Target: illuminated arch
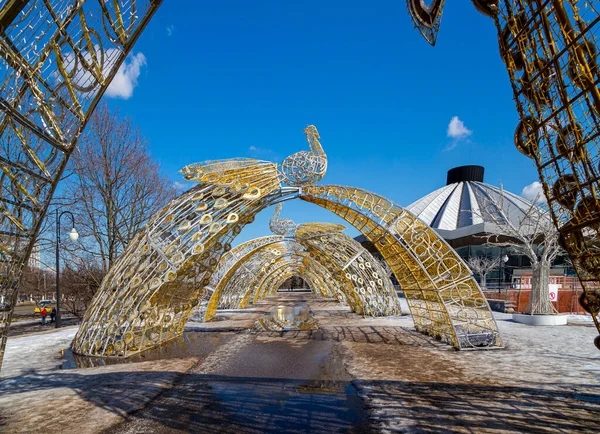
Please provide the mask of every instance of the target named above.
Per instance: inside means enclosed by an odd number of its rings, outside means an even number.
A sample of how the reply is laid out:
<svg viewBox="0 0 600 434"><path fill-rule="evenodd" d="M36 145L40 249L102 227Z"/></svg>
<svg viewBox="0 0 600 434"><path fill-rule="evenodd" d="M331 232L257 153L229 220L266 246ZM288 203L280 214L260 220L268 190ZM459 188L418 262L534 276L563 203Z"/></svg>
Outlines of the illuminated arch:
<svg viewBox="0 0 600 434"><path fill-rule="evenodd" d="M391 201L373 193L350 187L324 185L303 187L299 198L321 206L333 212L361 231L378 249L396 276L405 294L417 329L450 343L458 348L472 348L482 346L502 346L497 326L484 296L467 266L452 248L430 228L410 213Z"/></svg>
<svg viewBox="0 0 600 434"><path fill-rule="evenodd" d="M6 1L0 9L0 28L3 32L2 56L7 66L2 91L0 134L8 149L1 158L0 249L4 257L0 267L0 289L8 308L0 309L0 360L1 364L23 264L27 261L58 180L92 111L143 29L160 5L162 0L95 2L81 1L74 2ZM517 147L534 160L555 222L587 295L582 305L592 313L599 331L600 293L595 286L600 277L600 250L597 244L600 225L600 207L597 195L599 181L597 136L600 129L600 92L597 85L597 9L582 0L554 1L544 9L544 20L540 19L540 10L536 2L498 0L471 0L478 10L493 19L498 31L501 52L510 77L521 121L515 133ZM431 44L436 41L444 0L408 0L409 11L420 31ZM315 181L324 174L327 162L317 143L310 143L314 151L309 160L285 159L285 176L291 185L309 179ZM305 177L300 173L306 168L315 169ZM46 37L34 44L41 33ZM522 57L521 50L531 54Z"/></svg>
<svg viewBox="0 0 600 434"><path fill-rule="evenodd" d="M233 265L228 257L223 258L223 267L229 271L220 274L218 282L209 302L204 319L209 322L214 316L218 308L241 308L243 300L249 300L254 289L253 301L256 302L270 292L271 287L263 282L272 275L271 267L281 263L279 257L286 258L290 253L295 254L299 249L306 248L308 252L304 259L306 273L319 268L313 276L327 273L329 285L316 284L323 296L335 296L338 300L343 299L356 313L371 315L392 315L401 313L397 297L391 282L379 263L358 243L340 232L344 226L312 223L298 226L294 239L283 243L281 237L263 237L240 245L237 250L244 253ZM288 261L295 265L298 261Z"/></svg>
<svg viewBox="0 0 600 434"><path fill-rule="evenodd" d="M600 171L598 165L600 158L600 98L598 54L599 8L595 3L582 0L564 0L547 2L543 7L537 2L522 0L471 0L476 9L493 20L497 30L500 53L512 85L513 94L520 120L514 134L516 148L535 163L553 221L560 233L562 244L571 259L584 290L579 303L592 315L596 328L600 332L600 240ZM415 24L423 36L433 45L439 28L444 0L431 0L428 7L422 0L408 0L408 8ZM593 341L600 350L600 335Z"/></svg>
<svg viewBox="0 0 600 434"><path fill-rule="evenodd" d="M150 219L147 225L134 237L121 257L104 279L101 287L85 315L82 325L73 343L73 349L78 353L110 356L131 354L154 346L171 339L182 333L185 322L200 299L221 256L231 249L231 241L240 233L243 226L252 221L258 212L288 194L296 195L296 189L281 189L275 164L248 159L208 162L194 168L197 172L194 179L202 183L176 199Z"/></svg>
<svg viewBox="0 0 600 434"><path fill-rule="evenodd" d="M305 270L307 274L306 278L312 283L314 287L323 288L320 293L328 292L327 296L332 296L336 298L338 302L348 304L347 301L353 294L348 287L345 281L337 279L318 261L304 259L306 267ZM248 307L250 303L257 295L256 283L254 281L246 290L238 307L243 308Z"/></svg>
<svg viewBox="0 0 600 434"><path fill-rule="evenodd" d="M138 234L118 263L105 279L73 343L74 350L81 353L107 356L132 354L171 339L181 333L192 310L211 283L217 282L207 310L207 319L213 315L227 287L233 285L234 303L245 306L251 297L255 302L267 296L278 274L305 271L311 262L319 263L341 285L332 291L312 280L313 286L328 294L342 293L354 310L363 313L371 297L366 297L355 286L360 276L368 267L364 266L365 251L359 244L341 234L339 225L307 224L298 227L292 244L283 237L267 237L244 244L228 254L231 240L241 231L241 226L253 220L255 214L271 204L298 196L298 189L281 189L274 164L252 160L231 160L194 166L183 172L202 184L181 196L151 219L145 230ZM400 282L409 303L417 328L461 348L501 345L497 328L485 299L467 267L451 248L433 231L409 213L387 199L362 190L336 186L304 186L300 192L300 198L331 210L355 226L377 246ZM302 261L286 257L268 260L266 254L279 248L297 256L304 256ZM243 269L253 256L261 266L259 271ZM233 278L240 269L248 274L244 279ZM291 247L297 244L307 250L303 253ZM396 313L391 306L379 314ZM218 266L219 260L225 253L222 266ZM381 266L372 261L373 269ZM239 184L240 179L252 182ZM240 289L248 282L245 292Z"/></svg>
<svg viewBox="0 0 600 434"><path fill-rule="evenodd" d="M353 290L354 296L362 306L361 313L351 305L354 311L363 315L374 316L380 316L397 315L401 313L398 297L390 279L380 263L358 242L342 233L343 226L318 223L308 223L298 227L295 236L304 247L324 265L329 263L333 265L332 271L337 279L344 278L348 281Z"/></svg>

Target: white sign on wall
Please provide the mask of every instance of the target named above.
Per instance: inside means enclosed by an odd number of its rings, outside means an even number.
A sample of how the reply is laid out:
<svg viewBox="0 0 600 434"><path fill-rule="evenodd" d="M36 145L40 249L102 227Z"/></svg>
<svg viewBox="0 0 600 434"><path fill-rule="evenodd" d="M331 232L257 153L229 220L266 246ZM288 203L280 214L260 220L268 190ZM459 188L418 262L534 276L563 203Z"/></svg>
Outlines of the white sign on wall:
<svg viewBox="0 0 600 434"><path fill-rule="evenodd" d="M550 301L553 302L558 302L558 295L559 287L562 285L556 284L549 284L548 287L549 287L549 291Z"/></svg>

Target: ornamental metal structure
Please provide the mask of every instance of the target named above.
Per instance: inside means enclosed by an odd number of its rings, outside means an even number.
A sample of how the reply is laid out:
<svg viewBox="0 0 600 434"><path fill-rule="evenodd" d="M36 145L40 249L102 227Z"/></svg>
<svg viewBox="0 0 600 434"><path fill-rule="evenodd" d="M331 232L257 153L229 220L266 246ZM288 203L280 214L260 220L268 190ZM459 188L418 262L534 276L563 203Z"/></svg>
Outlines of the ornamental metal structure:
<svg viewBox="0 0 600 434"><path fill-rule="evenodd" d="M263 237L246 242L228 252L220 261L208 287L212 294L204 316L204 321L210 321L218 309L235 309L247 307L250 301L256 302L277 290L282 282L270 276L279 274L287 276L284 280L295 274L310 282L313 292L328 297L333 297L349 306L355 312L362 315L376 316L397 315L401 312L398 298L390 278L379 262L356 241L342 233L344 226L324 223L310 223L299 225L288 219L280 219L281 203L277 207L270 224L271 230L280 236Z"/></svg>
<svg viewBox="0 0 600 434"><path fill-rule="evenodd" d="M515 144L517 149L535 162L552 217L561 234L562 245L568 253L584 289L579 303L591 314L600 333L600 152L599 148L600 132L600 71L598 67L598 34L600 27L600 10L596 2L585 0L471 0L479 11L493 20L497 28L500 53L505 63L512 86L518 112L521 120L515 131ZM429 7L421 0L408 0L408 9L418 29L428 42L435 44L445 0L432 0ZM600 335L594 341L600 350Z"/></svg>
<svg viewBox="0 0 600 434"><path fill-rule="evenodd" d="M0 89L0 136L3 142L0 157L0 249L3 253L0 271L0 363L3 356L7 333L17 296L21 270L30 253L56 184L94 107L162 0L2 0L0 7L0 55L3 61ZM583 0L471 0L477 9L493 19L498 31L500 49L510 77L521 121L515 134L517 148L534 160L555 222L586 291L581 303L592 313L599 331L600 293L595 286L600 279L600 247L598 240L600 209L597 194L600 173L597 142L600 134L600 95L598 90L597 31L600 20L596 3ZM471 291L479 312L484 306L475 284L465 284L467 272L461 261L448 272L445 265L435 273L429 260L422 263L421 252L435 252L436 261L447 264L447 247L393 203L386 212L363 209L363 196L387 204L385 199L355 188L313 185L303 188L299 198L312 201L340 213L350 210L349 218L368 230L382 249L400 251L406 247L406 239L419 238L416 252L410 246L393 272L402 274L417 296L410 309L418 313L420 329L433 333L434 328L457 344L464 334L463 324L489 323L489 319L468 317L455 301L469 299ZM276 200L272 195L286 195L279 184L298 187L321 180L328 163L315 131L307 131L311 150L285 159L278 172L272 163L241 160L206 165L207 170L225 171L236 165L251 183L247 191L228 189L223 196L249 212L227 214L212 227L209 249L212 256L194 252L204 277L179 276L180 265L170 264L168 255L148 246L189 290L207 278L221 254L212 253L212 246L226 248L236 231L261 208ZM408 0L409 11L421 33L434 44L445 0L432 0L428 7L423 0ZM255 164L278 174L273 178L258 177L256 183L267 182L265 191L255 185L252 175ZM193 194L221 193L221 185L212 178L194 190ZM163 226L177 240L167 212L184 213L170 208L152 224ZM137 245L169 242L155 239L150 225L148 238L136 237ZM191 193L168 206L192 206ZM460 284L463 289L460 297L444 289ZM391 232L397 241L386 235L390 224L403 223ZM398 221L385 221L391 211ZM459 332L448 325L457 319ZM123 277L115 270L110 275L118 279ZM200 223L190 217L190 224ZM438 279L449 274L456 277Z"/></svg>
<svg viewBox="0 0 600 434"><path fill-rule="evenodd" d="M2 362L7 335L17 297L22 267L27 260L61 174L91 113L145 26L162 0L104 1L1 0L0 5L0 56L2 60L0 86L0 188L0 367Z"/></svg>
<svg viewBox="0 0 600 434"><path fill-rule="evenodd" d="M100 356L125 356L150 348L180 335L194 307L211 292L205 317L210 320L219 305L243 307L264 297L283 280L295 274L306 277L320 293L343 299L357 312L368 315L384 315L400 312L386 272L359 244L342 234L340 225L313 223L296 226L291 220L279 219L279 208L270 225L278 235L248 242L231 251L231 241L262 209L285 200L300 198L331 210L356 227L376 245L395 274L405 293L417 327L420 331L437 337L459 348L499 348L502 343L488 304L470 271L461 259L436 233L405 210L385 198L356 188L314 185L324 174L323 165L326 160L314 125L304 131L311 150L297 153L286 159L287 166L251 159L234 159L192 164L181 170L185 178L198 184L159 211L135 237L105 278L87 313L73 342L73 351L82 354ZM286 187L281 181L295 184Z"/></svg>

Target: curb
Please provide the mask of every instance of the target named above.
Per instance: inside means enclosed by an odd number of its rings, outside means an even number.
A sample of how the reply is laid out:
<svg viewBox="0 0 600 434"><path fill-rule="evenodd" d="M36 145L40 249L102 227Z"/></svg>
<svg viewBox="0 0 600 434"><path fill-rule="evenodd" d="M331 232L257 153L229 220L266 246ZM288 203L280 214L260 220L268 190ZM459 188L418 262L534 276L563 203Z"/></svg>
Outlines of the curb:
<svg viewBox="0 0 600 434"><path fill-rule="evenodd" d="M52 328L54 329L50 330L35 332L25 334L14 336L10 336L9 335L8 340L15 339L32 336L39 335L54 333L63 330L65 330L79 327L79 325L73 325L71 326L61 327L60 329Z"/></svg>

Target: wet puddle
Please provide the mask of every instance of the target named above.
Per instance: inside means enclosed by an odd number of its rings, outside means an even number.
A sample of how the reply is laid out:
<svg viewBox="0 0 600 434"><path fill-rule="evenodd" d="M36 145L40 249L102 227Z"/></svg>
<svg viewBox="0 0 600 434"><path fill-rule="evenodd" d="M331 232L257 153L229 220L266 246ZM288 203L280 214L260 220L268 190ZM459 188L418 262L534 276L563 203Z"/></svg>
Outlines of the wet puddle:
<svg viewBox="0 0 600 434"><path fill-rule="evenodd" d="M198 332L184 332L183 335L164 344L156 348L150 349L126 358L119 357L105 358L85 356L74 353L70 349L62 350L61 355L63 360L57 365L57 369L71 369L90 368L110 365L121 364L135 363L158 360L192 357L197 357L206 355L216 347L223 344L226 338L222 335L216 333Z"/></svg>
<svg viewBox="0 0 600 434"><path fill-rule="evenodd" d="M251 330L252 332L273 331L318 330L318 322L312 317L308 306L304 304L298 304L296 305L278 305L271 308L268 314L257 320Z"/></svg>

